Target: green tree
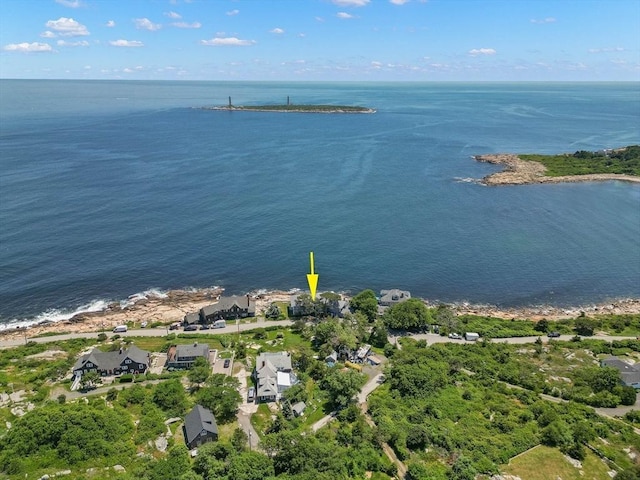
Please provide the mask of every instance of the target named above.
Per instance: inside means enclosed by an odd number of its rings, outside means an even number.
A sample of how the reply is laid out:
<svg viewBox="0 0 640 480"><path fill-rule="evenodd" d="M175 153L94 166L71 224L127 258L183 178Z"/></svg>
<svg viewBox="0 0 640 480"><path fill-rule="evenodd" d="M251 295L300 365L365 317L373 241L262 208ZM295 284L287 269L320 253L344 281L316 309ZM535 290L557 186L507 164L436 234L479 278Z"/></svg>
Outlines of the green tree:
<svg viewBox="0 0 640 480"><path fill-rule="evenodd" d="M386 326L381 319L377 319L374 324L369 338L369 343L374 346L379 348L383 348L388 342L388 331Z"/></svg>
<svg viewBox="0 0 640 480"><path fill-rule="evenodd" d="M344 408L352 401L352 397L361 389L365 382L365 377L361 374L353 370L349 370L345 372L335 369L330 371L324 380L323 387L327 392L332 405L337 408Z"/></svg>
<svg viewBox="0 0 640 480"><path fill-rule="evenodd" d="M581 316L576 319L574 328L577 334L585 336L592 336L597 326L597 322L590 318L585 316Z"/></svg>
<svg viewBox="0 0 640 480"><path fill-rule="evenodd" d="M245 432L240 428L236 428L233 433L231 443L237 452L242 452L246 449L247 441L248 443L248 438Z"/></svg>
<svg viewBox="0 0 640 480"><path fill-rule="evenodd" d="M80 384L80 390L84 390L95 387L102 382L100 375L97 372L91 371L82 374Z"/></svg>
<svg viewBox="0 0 640 480"><path fill-rule="evenodd" d="M539 332L545 333L548 331L549 327L549 321L544 318L539 321L538 321L534 327L535 330Z"/></svg>
<svg viewBox="0 0 640 480"><path fill-rule="evenodd" d="M244 452L231 458L228 469L228 478L235 480L261 480L275 475L274 465L270 458L261 453L255 452Z"/></svg>
<svg viewBox="0 0 640 480"><path fill-rule="evenodd" d="M355 312L360 312L365 315L370 322L372 322L376 319L378 310L378 302L375 294L372 290L368 289L360 292L350 299L350 308Z"/></svg>
<svg viewBox="0 0 640 480"><path fill-rule="evenodd" d="M412 298L392 306L384 313L383 318L385 323L389 328L405 330L418 330L430 324L431 320L430 312L421 300Z"/></svg>
<svg viewBox="0 0 640 480"><path fill-rule="evenodd" d="M191 368L188 372L187 376L192 384L197 384L204 383L208 379L211 374L211 366L208 361L208 360L202 357L198 357L195 361Z"/></svg>
<svg viewBox="0 0 640 480"><path fill-rule="evenodd" d="M185 445L178 445L171 448L168 453L167 457L160 460L152 466L148 474L148 480L164 480L168 479L179 478L190 470L189 453Z"/></svg>
<svg viewBox="0 0 640 480"><path fill-rule="evenodd" d="M180 416L186 411L187 403L186 393L181 383L177 378L160 383L155 387L153 395L153 402L170 416Z"/></svg>
<svg viewBox="0 0 640 480"><path fill-rule="evenodd" d="M196 397L198 403L212 411L216 419L221 423L229 422L234 419L237 411L238 405L242 400L238 391L239 382L236 378L227 376L222 374L215 374L210 377L206 387L202 388L197 392Z"/></svg>

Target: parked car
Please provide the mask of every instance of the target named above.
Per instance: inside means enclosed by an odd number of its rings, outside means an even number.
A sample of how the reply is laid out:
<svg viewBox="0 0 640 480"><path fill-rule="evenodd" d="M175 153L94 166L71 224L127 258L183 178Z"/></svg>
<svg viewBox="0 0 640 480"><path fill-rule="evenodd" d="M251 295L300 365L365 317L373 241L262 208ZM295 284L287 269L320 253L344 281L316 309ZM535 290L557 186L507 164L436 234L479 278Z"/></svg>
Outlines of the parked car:
<svg viewBox="0 0 640 480"><path fill-rule="evenodd" d="M141 324L141 328L146 328L148 324L147 321L143 321Z"/></svg>
<svg viewBox="0 0 640 480"><path fill-rule="evenodd" d="M208 324L204 324L200 326L200 330L207 330L211 328L212 327Z"/></svg>
<svg viewBox="0 0 640 480"><path fill-rule="evenodd" d="M223 366L224 368L228 368L230 365L230 359L225 359L224 362Z"/></svg>
<svg viewBox="0 0 640 480"><path fill-rule="evenodd" d="M117 325L113 330L114 333L118 333L127 332L128 328L127 325Z"/></svg>
<svg viewBox="0 0 640 480"><path fill-rule="evenodd" d="M247 398L249 402L253 402L255 398L255 389L254 387L250 387L248 390Z"/></svg>
<svg viewBox="0 0 640 480"><path fill-rule="evenodd" d="M178 322L174 322L176 323L172 323L169 327L169 330L175 330L179 329L180 325Z"/></svg>
<svg viewBox="0 0 640 480"><path fill-rule="evenodd" d="M194 324L192 325L188 325L184 327L184 331L194 331L198 330L198 326Z"/></svg>
<svg viewBox="0 0 640 480"><path fill-rule="evenodd" d="M560 337L560 333L556 331L552 332L550 332L546 335L550 338L555 338Z"/></svg>
<svg viewBox="0 0 640 480"><path fill-rule="evenodd" d="M455 333L449 333L448 337L451 339L460 339L462 338L459 334Z"/></svg>

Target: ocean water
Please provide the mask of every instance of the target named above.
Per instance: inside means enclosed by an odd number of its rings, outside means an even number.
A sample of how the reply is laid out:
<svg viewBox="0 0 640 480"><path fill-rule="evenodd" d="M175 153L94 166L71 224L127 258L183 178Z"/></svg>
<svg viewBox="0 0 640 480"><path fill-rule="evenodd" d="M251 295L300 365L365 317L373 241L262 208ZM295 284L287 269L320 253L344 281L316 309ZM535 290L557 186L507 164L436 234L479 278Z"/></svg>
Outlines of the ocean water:
<svg viewBox="0 0 640 480"><path fill-rule="evenodd" d="M222 286L232 294L260 288L275 289L306 288L310 251L314 251L320 290L353 291L399 287L431 300L488 303L506 306L539 304L574 305L640 295L640 186L619 182L487 187L463 180L495 172L499 167L474 162L471 155L496 152L554 153L617 147L640 142L640 85L636 83L468 83L302 83L38 81L0 80L0 323L51 318L105 305L151 289ZM196 107L226 104L230 95L236 105L294 102L360 105L377 109L374 115L344 115L208 111Z"/></svg>

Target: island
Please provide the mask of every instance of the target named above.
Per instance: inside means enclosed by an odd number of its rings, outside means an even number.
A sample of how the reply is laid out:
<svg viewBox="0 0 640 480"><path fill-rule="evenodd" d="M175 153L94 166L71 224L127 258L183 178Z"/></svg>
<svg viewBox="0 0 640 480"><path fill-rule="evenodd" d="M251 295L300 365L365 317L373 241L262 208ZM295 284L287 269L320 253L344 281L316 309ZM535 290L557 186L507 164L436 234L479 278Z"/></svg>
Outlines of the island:
<svg viewBox="0 0 640 480"><path fill-rule="evenodd" d="M368 107L356 106L335 105L323 104L295 104L290 102L290 98L288 96L286 104L277 104L255 105L237 106L232 104L230 96L228 104L223 106L203 107L201 109L208 110L241 111L274 112L297 113L324 113L339 114L343 113L352 114L368 114L375 113L376 110Z"/></svg>
<svg viewBox="0 0 640 480"><path fill-rule="evenodd" d="M478 182L484 185L517 185L543 183L554 183L615 180L640 183L640 146L634 145L621 148L593 152L581 150L572 154L568 153L555 155L523 154L486 154L473 156L476 161L504 165L504 170L485 177Z"/></svg>

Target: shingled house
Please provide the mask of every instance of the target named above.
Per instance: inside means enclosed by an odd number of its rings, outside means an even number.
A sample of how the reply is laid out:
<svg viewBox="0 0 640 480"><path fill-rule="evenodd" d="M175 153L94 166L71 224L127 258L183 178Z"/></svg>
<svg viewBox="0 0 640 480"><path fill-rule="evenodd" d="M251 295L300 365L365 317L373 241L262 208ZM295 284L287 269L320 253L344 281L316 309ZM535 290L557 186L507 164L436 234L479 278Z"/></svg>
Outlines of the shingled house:
<svg viewBox="0 0 640 480"><path fill-rule="evenodd" d="M218 428L213 413L209 410L198 404L185 416L185 421L183 427L184 438L186 444L189 449L195 448L207 442L218 440Z"/></svg>
<svg viewBox="0 0 640 480"><path fill-rule="evenodd" d="M220 297L218 303L204 307L200 311L200 321L203 323L212 323L217 320L223 320L251 317L255 316L256 310L256 302L249 295L243 296Z"/></svg>
<svg viewBox="0 0 640 480"><path fill-rule="evenodd" d="M389 290L381 290L380 295L379 304L382 306L390 306L407 300L411 298L411 295L409 291L404 291L397 289L393 289Z"/></svg>
<svg viewBox="0 0 640 480"><path fill-rule="evenodd" d="M640 390L640 365L636 364L632 365L619 359L618 357L612 356L600 361L600 365L603 366L614 368L620 372L621 382L626 386L630 386Z"/></svg>
<svg viewBox="0 0 640 480"><path fill-rule="evenodd" d="M209 362L209 344L199 344L196 342L192 344L184 344L170 347L167 356L167 362L166 367L171 368L179 369L190 368L195 363L196 359L200 357L205 358Z"/></svg>
<svg viewBox="0 0 640 480"><path fill-rule="evenodd" d="M98 372L101 376L112 375L118 375L126 373L138 374L145 373L150 364L150 353L132 345L127 349L120 348L118 351L104 352L96 348L89 353L81 356L73 367L73 371L75 375L81 375L87 372Z"/></svg>
<svg viewBox="0 0 640 480"><path fill-rule="evenodd" d="M265 352L258 355L253 375L257 385L257 390L256 395L258 401L266 402L278 400L280 396L285 390L299 382L292 369L291 357L288 352Z"/></svg>

